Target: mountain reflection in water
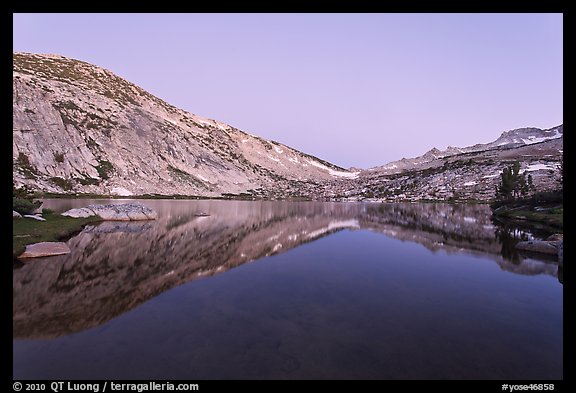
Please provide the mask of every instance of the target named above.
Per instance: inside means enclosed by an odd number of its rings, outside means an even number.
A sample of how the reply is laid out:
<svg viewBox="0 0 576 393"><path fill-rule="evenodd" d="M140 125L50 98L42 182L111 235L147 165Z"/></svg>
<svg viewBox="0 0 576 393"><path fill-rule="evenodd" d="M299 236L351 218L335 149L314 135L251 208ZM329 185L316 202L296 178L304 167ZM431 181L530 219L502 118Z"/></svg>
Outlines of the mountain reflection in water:
<svg viewBox="0 0 576 393"><path fill-rule="evenodd" d="M412 203L377 204L309 202L188 201L145 200L141 202L159 212L159 220L148 222L107 222L94 226L88 226L78 235L68 241L71 251L68 255L36 259L15 268L13 272L13 338L48 338L69 334L99 325L174 287L200 277L217 274L262 257L283 252L344 229L367 230L404 241L419 243L434 252L441 250L448 253L470 253L494 260L504 270L519 274L531 275L544 274L558 277L558 265L553 262L523 257L515 252L513 245L522 238L532 237L531 233L493 225L488 205ZM87 200L47 200L43 206L61 211L94 203ZM210 216L197 216L205 212Z"/></svg>

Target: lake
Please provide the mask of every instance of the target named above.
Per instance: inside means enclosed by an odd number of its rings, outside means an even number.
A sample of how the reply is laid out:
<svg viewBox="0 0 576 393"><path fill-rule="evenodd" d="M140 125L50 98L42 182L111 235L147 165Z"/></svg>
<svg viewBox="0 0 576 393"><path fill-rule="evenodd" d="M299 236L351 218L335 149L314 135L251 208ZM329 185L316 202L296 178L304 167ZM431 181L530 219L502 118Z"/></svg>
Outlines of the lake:
<svg viewBox="0 0 576 393"><path fill-rule="evenodd" d="M517 253L513 245L521 239L542 238L550 234L546 228L520 228L492 221L487 205L412 203L351 203L199 200L141 200L159 213L158 220L139 222L108 222L88 227L67 242L72 252L67 255L37 259L13 267L13 379L524 379L563 379L563 299L562 272L556 261ZM127 200L46 199L43 206L60 212L92 203L123 203Z"/></svg>

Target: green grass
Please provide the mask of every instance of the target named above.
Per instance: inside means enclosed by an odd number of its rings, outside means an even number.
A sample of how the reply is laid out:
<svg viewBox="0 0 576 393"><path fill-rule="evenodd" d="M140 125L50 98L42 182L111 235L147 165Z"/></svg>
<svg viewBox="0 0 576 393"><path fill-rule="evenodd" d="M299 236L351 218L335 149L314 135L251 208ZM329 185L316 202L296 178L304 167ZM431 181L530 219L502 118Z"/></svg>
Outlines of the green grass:
<svg viewBox="0 0 576 393"><path fill-rule="evenodd" d="M563 208L556 208L545 211L538 211L521 208L517 210L506 210L498 212L494 212L495 215L511 219L540 223L545 224L561 231L563 230Z"/></svg>
<svg viewBox="0 0 576 393"><path fill-rule="evenodd" d="M557 191L540 192L526 198L522 198L515 200L495 201L489 205L492 208L494 216L537 223L545 224L555 229L563 231L563 190L555 190Z"/></svg>
<svg viewBox="0 0 576 393"><path fill-rule="evenodd" d="M81 231L86 224L102 221L100 217L95 216L86 218L74 218L58 215L60 214L48 214L43 216L47 221L40 221L28 218L13 219L13 258L15 258L24 251L26 245L41 242L61 241L69 238Z"/></svg>
<svg viewBox="0 0 576 393"><path fill-rule="evenodd" d="M505 216L510 218L523 220L543 223L558 229L563 229L563 213L556 213L552 211L546 212L542 212L526 210L518 210L507 213ZM557 209L561 211L563 209Z"/></svg>

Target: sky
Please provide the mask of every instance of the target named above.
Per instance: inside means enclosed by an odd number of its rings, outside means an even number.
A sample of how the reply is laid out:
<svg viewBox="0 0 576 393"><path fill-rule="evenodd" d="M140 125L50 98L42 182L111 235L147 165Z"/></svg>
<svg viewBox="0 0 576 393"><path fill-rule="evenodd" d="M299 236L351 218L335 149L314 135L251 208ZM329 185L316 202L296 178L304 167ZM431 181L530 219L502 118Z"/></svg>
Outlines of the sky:
<svg viewBox="0 0 576 393"><path fill-rule="evenodd" d="M280 142L343 167L369 168L407 157L419 156L434 147L463 146L492 141L504 131L524 127L549 128L563 123L563 14L518 14L13 14L13 51L58 54L104 67L173 105L192 113L225 122L247 132Z"/></svg>

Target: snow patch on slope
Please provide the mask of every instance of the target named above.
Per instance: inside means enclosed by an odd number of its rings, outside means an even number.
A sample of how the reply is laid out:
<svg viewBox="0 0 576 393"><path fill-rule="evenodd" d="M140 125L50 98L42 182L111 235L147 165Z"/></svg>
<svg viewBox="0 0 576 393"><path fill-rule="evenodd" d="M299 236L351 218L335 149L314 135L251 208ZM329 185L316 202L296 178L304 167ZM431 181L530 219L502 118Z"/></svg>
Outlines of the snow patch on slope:
<svg viewBox="0 0 576 393"><path fill-rule="evenodd" d="M354 179L357 178L360 172L347 172L337 171L330 168L322 164L315 161L309 160L307 160L308 163L319 168L326 170L331 175L337 177L342 177Z"/></svg>
<svg viewBox="0 0 576 393"><path fill-rule="evenodd" d="M110 190L111 194L119 196L132 196L133 194L132 192L122 187L115 187Z"/></svg>
<svg viewBox="0 0 576 393"><path fill-rule="evenodd" d="M208 182L209 182L209 180L203 176L199 174L196 174L196 177L203 181Z"/></svg>
<svg viewBox="0 0 576 393"><path fill-rule="evenodd" d="M548 140L552 139L556 139L562 136L562 134L557 130L555 130L555 134L550 136L542 137L528 136L528 138L526 139L522 138L522 142L526 144L533 144L542 142Z"/></svg>
<svg viewBox="0 0 576 393"><path fill-rule="evenodd" d="M557 169L555 165L549 164L544 164L538 163L536 164L532 164L528 166L525 170L531 172L529 171L548 170L553 170Z"/></svg>

